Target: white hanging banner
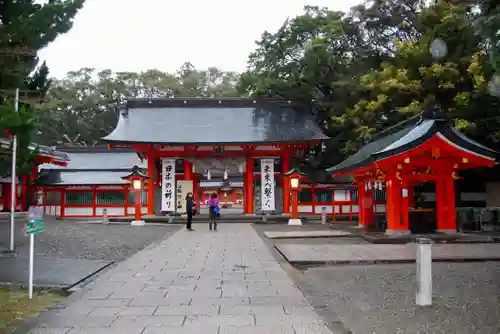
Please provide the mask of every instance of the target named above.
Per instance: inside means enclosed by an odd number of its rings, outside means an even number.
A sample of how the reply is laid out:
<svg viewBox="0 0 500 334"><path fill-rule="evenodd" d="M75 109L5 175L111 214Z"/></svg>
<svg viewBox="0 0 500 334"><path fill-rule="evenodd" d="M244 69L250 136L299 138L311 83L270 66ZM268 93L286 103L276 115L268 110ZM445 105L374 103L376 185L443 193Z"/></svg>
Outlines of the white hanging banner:
<svg viewBox="0 0 500 334"><path fill-rule="evenodd" d="M274 159L261 159L261 208L263 212L275 210L275 191L274 168Z"/></svg>
<svg viewBox="0 0 500 334"><path fill-rule="evenodd" d="M175 177L175 159L162 158L162 182L161 184L162 194L161 211L167 212L171 212L175 211L176 198Z"/></svg>

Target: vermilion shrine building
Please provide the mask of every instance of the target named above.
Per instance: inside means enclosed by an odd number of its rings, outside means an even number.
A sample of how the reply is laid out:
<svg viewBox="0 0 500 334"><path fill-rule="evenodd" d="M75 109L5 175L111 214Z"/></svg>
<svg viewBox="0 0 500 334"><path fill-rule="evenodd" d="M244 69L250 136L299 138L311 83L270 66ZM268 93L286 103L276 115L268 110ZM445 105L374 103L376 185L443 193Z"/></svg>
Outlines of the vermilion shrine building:
<svg viewBox="0 0 500 334"><path fill-rule="evenodd" d="M38 153L35 159L35 164L30 175L25 175L17 178L16 183L18 187L15 187L16 193L16 211L27 211L29 204L29 186L38 176L38 166L42 164L49 164L61 166L66 166L69 160L68 154L59 151L55 148L42 145L33 144L31 147L32 150L38 149ZM8 177L0 178L0 209L3 211L9 211L11 206L11 176ZM11 140L9 139L0 137L0 154L11 155Z"/></svg>
<svg viewBox="0 0 500 334"><path fill-rule="evenodd" d="M184 198L187 191L193 191L199 208L211 192L217 192L222 202L247 214L269 212L290 213L290 192L282 174L292 168L292 158L321 143L326 137L322 134L310 109L283 100L219 99L187 99L138 100L129 101L120 112L120 117L115 130L105 138L110 147L81 148L69 147L52 148L41 146L37 163L42 163L38 171L33 170L31 191L42 192L45 213L63 218L101 217L106 212L109 217L133 216L135 212L135 197L130 185L122 179L135 164L154 177L145 187L142 199L142 213L152 215L161 215L174 211L183 213ZM460 169L494 165L494 152L463 136L438 119L426 119L418 123L407 123L377 136L357 153L329 171L335 177L333 181L320 184L305 180L300 186L298 209L299 214L321 214L322 210L341 219L354 219L359 213L360 223L367 226L373 224L375 216L387 216L389 231L405 231L412 228L412 221L440 215L438 230L453 230L453 223L447 218L453 205L450 176ZM496 196L489 190L484 192L457 191L456 204L464 206L491 206ZM422 194L427 205L423 209L413 197L413 186L424 181L434 182L439 186ZM10 208L10 183L6 178L1 187L0 202L6 209ZM27 182L26 178L18 185L19 203L27 204ZM398 219L397 208L402 207L402 218L405 214L408 201L408 218ZM170 203L164 203L167 184L171 188ZM432 209L436 200L439 204L448 201L449 206L440 206L437 213ZM170 171L170 178L164 183L162 177ZM3 140L5 148L10 145L9 140ZM261 201L264 195L271 197L265 202ZM260 185L268 183L267 190Z"/></svg>
<svg viewBox="0 0 500 334"><path fill-rule="evenodd" d="M452 128L447 121L434 116L434 118L423 117L417 121L405 123L375 137L355 154L336 166L326 170L336 177L347 174L353 175L358 186L359 217L360 225L365 226L374 225L373 189L385 189L387 200L386 217L387 233L407 233L411 226L421 224L427 219L435 219L437 232L456 231L456 201L455 180L458 176L457 172L466 169L484 167L493 167L498 153L474 141ZM416 184L423 182L435 182L436 209L419 208L415 203L413 188Z"/></svg>
<svg viewBox="0 0 500 334"><path fill-rule="evenodd" d="M147 214L151 215L177 211L182 211L187 192L194 192L199 199L199 180L216 178L224 183L225 176L243 174L243 213L253 214L257 211L290 213L290 190L282 175L291 168L291 158L321 143L326 137L318 126L312 111L306 107L300 106L290 101L274 100L256 100L241 98L202 99L198 98L151 99L129 100L121 111L117 126L104 140L112 147L132 147L146 162L147 174L153 178L147 186ZM181 158L183 162L183 171L182 180L178 180L175 172L176 164Z"/></svg>

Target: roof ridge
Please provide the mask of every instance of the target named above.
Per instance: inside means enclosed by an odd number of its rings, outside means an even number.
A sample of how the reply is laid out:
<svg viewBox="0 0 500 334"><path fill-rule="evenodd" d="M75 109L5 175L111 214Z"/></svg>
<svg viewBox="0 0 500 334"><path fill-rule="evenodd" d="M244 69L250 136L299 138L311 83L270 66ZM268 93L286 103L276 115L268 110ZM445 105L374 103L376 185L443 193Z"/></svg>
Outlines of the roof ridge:
<svg viewBox="0 0 500 334"><path fill-rule="evenodd" d="M395 124L376 133L372 136L369 139L365 144L378 140L380 137L389 135L399 131L410 125L412 125L413 122L417 123L422 121L423 112L418 114L413 116L407 119Z"/></svg>

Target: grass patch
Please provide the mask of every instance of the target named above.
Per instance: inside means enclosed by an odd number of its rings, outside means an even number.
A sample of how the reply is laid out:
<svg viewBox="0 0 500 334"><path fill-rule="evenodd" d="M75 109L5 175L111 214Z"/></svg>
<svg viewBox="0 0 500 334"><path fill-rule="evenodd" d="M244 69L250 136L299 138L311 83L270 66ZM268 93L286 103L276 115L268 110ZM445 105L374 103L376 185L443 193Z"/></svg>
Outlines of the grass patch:
<svg viewBox="0 0 500 334"><path fill-rule="evenodd" d="M0 333L6 333L8 329L14 326L18 322L28 317L33 317L38 315L41 311L58 302L61 298L61 294L55 291L45 290L35 290L33 293L33 298L29 300L27 288L11 287L0 287Z"/></svg>

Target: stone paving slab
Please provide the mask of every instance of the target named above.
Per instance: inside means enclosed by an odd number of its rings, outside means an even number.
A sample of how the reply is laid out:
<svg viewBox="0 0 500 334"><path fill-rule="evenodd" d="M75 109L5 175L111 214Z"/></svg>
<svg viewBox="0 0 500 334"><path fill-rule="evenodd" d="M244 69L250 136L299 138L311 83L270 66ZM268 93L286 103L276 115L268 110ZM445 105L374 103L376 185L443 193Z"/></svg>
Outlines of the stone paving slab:
<svg viewBox="0 0 500 334"><path fill-rule="evenodd" d="M353 234L347 231L335 230L305 230L303 231L265 231L264 233L267 237L271 239L298 238L314 238L335 237L340 237L349 236Z"/></svg>
<svg viewBox="0 0 500 334"><path fill-rule="evenodd" d="M76 284L80 281L110 265L112 261L73 259L58 259L39 256L35 256L34 263L34 284L37 286L54 286L66 288L70 287ZM0 268L4 268L0 272L0 281L15 284L27 284L29 271L28 265L29 261L28 257L17 256L12 258L0 257Z"/></svg>
<svg viewBox="0 0 500 334"><path fill-rule="evenodd" d="M341 244L336 245L332 244L305 245L303 244L280 244L274 246L291 264L356 264L379 263L408 263L415 262L417 245L413 243L400 245L355 244L351 245ZM500 244L434 244L432 248L433 261L451 262L472 261L500 261Z"/></svg>
<svg viewBox="0 0 500 334"><path fill-rule="evenodd" d="M68 306L41 316L36 327L29 333L132 333L191 333L195 334L204 333L331 333L323 320L314 310L298 288L284 271L264 243L249 224L226 225L222 223L218 232L212 232L199 228L194 232L180 231L153 247L146 248L100 276L83 290L71 297Z"/></svg>

